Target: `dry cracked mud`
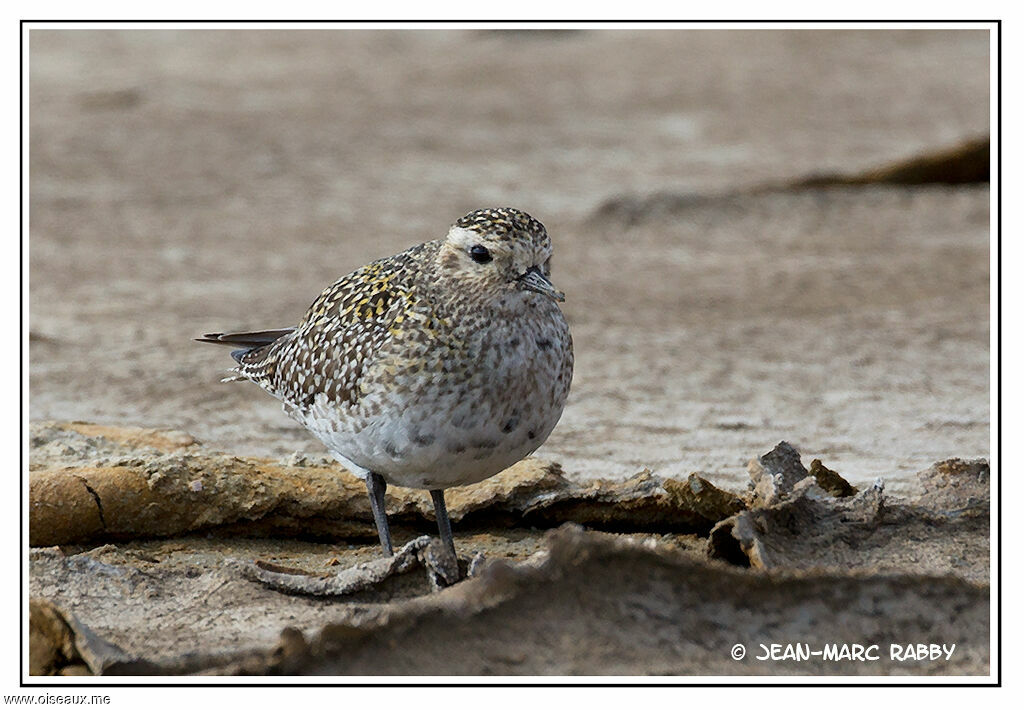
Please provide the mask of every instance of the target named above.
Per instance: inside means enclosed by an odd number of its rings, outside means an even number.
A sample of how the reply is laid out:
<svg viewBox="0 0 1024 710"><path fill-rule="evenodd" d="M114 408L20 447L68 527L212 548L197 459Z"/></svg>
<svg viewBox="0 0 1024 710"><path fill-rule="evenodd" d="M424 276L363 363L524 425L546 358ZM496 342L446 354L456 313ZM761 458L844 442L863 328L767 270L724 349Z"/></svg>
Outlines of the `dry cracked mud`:
<svg viewBox="0 0 1024 710"><path fill-rule="evenodd" d="M683 481L642 473L626 481L570 482L550 463L530 458L478 487L453 491L450 508L460 549L474 557L468 578L440 589L422 555L432 523L425 493L399 489L386 500L398 543L408 543L393 562L380 557L361 481L339 467L303 460L243 459L209 450L184 433L61 422L33 424L30 517L31 656L33 673L172 674L542 674L987 673L989 467L985 461L944 461L919 474L924 493L910 500L886 494L881 481L855 494L838 473L812 475L786 441L751 461L749 489L730 494L695 473ZM733 661L727 654L735 642L756 644L768 638L800 638L805 643L915 642L956 644L956 656L938 663L822 661L793 665Z"/></svg>

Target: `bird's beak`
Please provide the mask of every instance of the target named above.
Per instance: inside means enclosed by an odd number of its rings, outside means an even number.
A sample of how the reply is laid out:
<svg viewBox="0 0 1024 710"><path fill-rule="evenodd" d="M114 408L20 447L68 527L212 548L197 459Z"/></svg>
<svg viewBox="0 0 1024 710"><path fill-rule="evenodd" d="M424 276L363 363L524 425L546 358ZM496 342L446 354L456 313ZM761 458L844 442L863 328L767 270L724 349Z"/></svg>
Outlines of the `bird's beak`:
<svg viewBox="0 0 1024 710"><path fill-rule="evenodd" d="M556 301L562 302L566 299L564 293L556 289L551 282L536 266L530 268L518 279L520 288L533 291L547 296Z"/></svg>

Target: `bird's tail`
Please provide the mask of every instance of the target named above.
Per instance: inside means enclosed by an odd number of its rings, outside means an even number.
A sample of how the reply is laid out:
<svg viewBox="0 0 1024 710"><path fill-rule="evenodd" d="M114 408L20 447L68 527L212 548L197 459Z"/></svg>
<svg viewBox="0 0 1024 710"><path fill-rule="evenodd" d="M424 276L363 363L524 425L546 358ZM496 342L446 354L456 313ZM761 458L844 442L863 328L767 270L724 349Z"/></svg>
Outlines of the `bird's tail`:
<svg viewBox="0 0 1024 710"><path fill-rule="evenodd" d="M208 333L199 338L195 338L196 342L204 342L237 347L231 354L239 363L246 354L271 344L294 331L294 327L285 329L267 330L247 332L221 333Z"/></svg>
<svg viewBox="0 0 1024 710"><path fill-rule="evenodd" d="M231 369L232 375L223 379L222 382L252 380L262 384L261 378L267 365L265 356L272 345L293 332L294 328L244 332L220 333L207 333L195 341L231 346L237 348L231 352L232 357L239 363L239 367Z"/></svg>
<svg viewBox="0 0 1024 710"><path fill-rule="evenodd" d="M235 374L220 380L224 382L243 381L258 378L261 358L258 353L255 357L246 357L264 349L293 332L294 328L283 329L227 333L206 333L203 337L194 339L198 342L204 342L237 347L231 352L232 356L241 366L230 371Z"/></svg>

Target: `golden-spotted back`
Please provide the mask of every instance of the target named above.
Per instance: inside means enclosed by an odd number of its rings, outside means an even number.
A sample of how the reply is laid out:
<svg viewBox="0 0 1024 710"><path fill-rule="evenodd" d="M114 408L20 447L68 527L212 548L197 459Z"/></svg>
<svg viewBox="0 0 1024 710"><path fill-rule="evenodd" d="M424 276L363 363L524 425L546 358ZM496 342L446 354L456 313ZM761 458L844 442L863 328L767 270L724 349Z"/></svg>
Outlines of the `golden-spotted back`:
<svg viewBox="0 0 1024 710"><path fill-rule="evenodd" d="M415 271L428 245L422 244L395 256L373 262L340 279L324 290L313 303L300 324L292 333L268 346L242 356L237 372L243 377L254 381L287 405L300 411L310 406L318 395L323 395L337 405L355 405L359 398L359 382L366 364L389 337L391 329L402 324L405 314L415 302Z"/></svg>

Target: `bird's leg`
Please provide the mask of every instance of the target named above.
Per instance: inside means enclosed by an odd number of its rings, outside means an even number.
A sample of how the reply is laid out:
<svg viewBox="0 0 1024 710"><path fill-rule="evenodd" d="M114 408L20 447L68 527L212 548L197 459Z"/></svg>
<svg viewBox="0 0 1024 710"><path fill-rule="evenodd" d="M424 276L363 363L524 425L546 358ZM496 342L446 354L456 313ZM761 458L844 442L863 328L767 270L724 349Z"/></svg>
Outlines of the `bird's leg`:
<svg viewBox="0 0 1024 710"><path fill-rule="evenodd" d="M371 471L367 473L366 483L374 519L381 545L386 555L390 556L394 555L384 500L387 485L383 477Z"/></svg>
<svg viewBox="0 0 1024 710"><path fill-rule="evenodd" d="M450 522L446 508L443 489L430 490L437 521L440 537L443 543L453 559L457 559L455 549Z"/></svg>

